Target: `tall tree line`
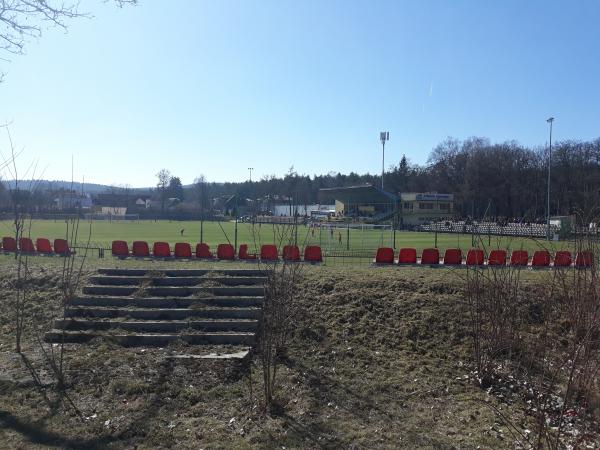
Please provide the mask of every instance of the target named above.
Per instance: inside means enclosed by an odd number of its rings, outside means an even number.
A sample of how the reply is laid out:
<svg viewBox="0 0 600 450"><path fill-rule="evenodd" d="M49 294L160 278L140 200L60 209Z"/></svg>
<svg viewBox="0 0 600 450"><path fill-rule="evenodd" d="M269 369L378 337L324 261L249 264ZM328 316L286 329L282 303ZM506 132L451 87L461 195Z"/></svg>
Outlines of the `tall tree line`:
<svg viewBox="0 0 600 450"><path fill-rule="evenodd" d="M533 219L545 215L547 198L548 148L526 148L513 141L492 145L487 138L472 138L461 142L453 139L445 140L432 151L426 170L431 181L433 190L454 193L456 197L456 209L462 215L482 216L487 209L489 215ZM563 141L553 145L551 159L551 199L550 212L554 215L566 215L589 210L594 206L600 206L600 139L590 142Z"/></svg>
<svg viewBox="0 0 600 450"><path fill-rule="evenodd" d="M512 141L492 144L487 138L473 137L463 141L448 138L433 149L426 165L411 164L404 155L397 165L390 166L385 174L384 183L386 190L396 193L403 192L428 192L451 193L455 195L455 209L458 215L480 217L486 214L491 217L524 218L531 220L545 216L546 210L548 155L548 148L529 148ZM553 145L551 163L551 215L568 215L600 205L600 138L593 141L562 141ZM254 199L275 196L290 198L297 204L330 203L334 200L319 194L319 189L368 183L379 185L381 178L377 175L352 173L347 174L333 173L311 176L299 174L292 167L284 177L267 176L258 181L238 183L206 183L206 191L213 196L238 194L242 198Z"/></svg>

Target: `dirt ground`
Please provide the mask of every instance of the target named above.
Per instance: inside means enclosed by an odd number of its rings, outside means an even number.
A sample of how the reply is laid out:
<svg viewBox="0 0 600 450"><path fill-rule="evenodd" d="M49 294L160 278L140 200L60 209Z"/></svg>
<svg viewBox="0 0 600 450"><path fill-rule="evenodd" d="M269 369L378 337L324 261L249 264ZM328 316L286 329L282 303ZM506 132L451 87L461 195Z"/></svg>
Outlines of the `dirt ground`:
<svg viewBox="0 0 600 450"><path fill-rule="evenodd" d="M287 354L278 373L277 404L269 415L261 409L262 381L258 357L246 362L175 360L168 355L199 353L199 348L176 345L165 348L122 348L100 340L88 345L68 345L65 357L68 386L63 397L59 399L35 338L51 326L51 318L59 312L59 266L36 267L32 272L36 288L27 301L29 314L25 359L15 353L8 281L11 270L7 262L0 273L0 448L99 448L268 449L323 448L371 449L375 448L488 449L515 448L513 433L499 418L498 411L509 418L525 434L533 427L524 398L517 392L497 395L473 383L466 305L463 300L460 270L417 268L363 268L359 269L308 267L297 293L301 308ZM36 385L26 365L31 364L41 375Z"/></svg>

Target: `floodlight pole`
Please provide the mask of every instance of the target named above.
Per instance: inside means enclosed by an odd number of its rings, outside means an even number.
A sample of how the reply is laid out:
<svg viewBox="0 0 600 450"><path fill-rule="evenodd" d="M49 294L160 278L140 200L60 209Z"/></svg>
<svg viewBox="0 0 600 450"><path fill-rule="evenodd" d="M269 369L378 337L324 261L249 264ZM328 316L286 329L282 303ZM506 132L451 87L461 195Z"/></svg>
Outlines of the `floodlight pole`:
<svg viewBox="0 0 600 450"><path fill-rule="evenodd" d="M548 164L547 187L547 240L551 240L550 227L550 198L551 166L552 144L552 130L554 118L551 117L546 120L550 124L549 131L549 141Z"/></svg>
<svg viewBox="0 0 600 450"><path fill-rule="evenodd" d="M201 190L200 195L200 217L201 221L200 226L200 243L204 243L203 237L203 233L204 211L204 180L200 181Z"/></svg>
<svg viewBox="0 0 600 450"><path fill-rule="evenodd" d="M384 169L385 149L385 144L389 139L389 132L385 131L384 132L380 132L380 140L382 144L382 165L381 184L381 188L383 191L384 187Z"/></svg>
<svg viewBox="0 0 600 450"><path fill-rule="evenodd" d="M249 172L249 181L251 184L252 180L252 171L255 169L252 167L250 167L248 168Z"/></svg>

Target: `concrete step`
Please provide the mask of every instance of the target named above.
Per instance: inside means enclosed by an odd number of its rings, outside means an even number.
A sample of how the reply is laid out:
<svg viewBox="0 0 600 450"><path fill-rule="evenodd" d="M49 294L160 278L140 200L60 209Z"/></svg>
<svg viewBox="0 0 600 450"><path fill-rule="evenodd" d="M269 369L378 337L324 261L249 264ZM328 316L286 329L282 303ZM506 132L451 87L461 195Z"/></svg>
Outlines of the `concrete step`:
<svg viewBox="0 0 600 450"><path fill-rule="evenodd" d="M192 277L167 277L129 276L93 276L88 279L92 284L106 286L138 286L144 283L154 286L183 286L212 285L235 286L258 285L262 286L267 281L267 277L251 276L220 276L200 277L196 276Z"/></svg>
<svg viewBox="0 0 600 450"><path fill-rule="evenodd" d="M98 274L89 278L91 284L82 288L83 295L74 298L70 303L64 319L55 320L54 329L45 334L47 342L58 342L83 343L99 337L126 346L166 346L174 342L182 342L194 345L210 345L209 349L221 346L253 346L255 339L255 333L258 327L264 295L264 284L269 271L254 269L229 269L225 270L195 269L152 270L146 269L99 269ZM244 347L242 351L233 354L248 355L248 348ZM220 358L219 352L212 352L210 358Z"/></svg>
<svg viewBox="0 0 600 450"><path fill-rule="evenodd" d="M243 308L239 307L231 308L212 308L208 307L200 308L152 308L148 309L140 308L121 308L99 307L69 307L66 311L66 317L75 318L79 317L102 318L126 318L144 320L179 320L191 318L218 319L256 319L260 318L261 312L261 308Z"/></svg>
<svg viewBox="0 0 600 450"><path fill-rule="evenodd" d="M125 296L130 296L135 294L141 297L147 297L158 296L162 297L167 296L184 297L196 295L223 296L260 296L264 295L264 288L260 286L211 287L157 287L151 286L142 288L138 286L85 286L82 290L83 294L96 295Z"/></svg>
<svg viewBox="0 0 600 450"><path fill-rule="evenodd" d="M192 362L200 360L223 360L232 361L230 360L239 361L248 360L251 356L250 352L252 348L241 346L226 346L221 350L208 352L201 354L183 354L165 355L166 360L176 361L179 363L184 363L190 361ZM196 365L195 368L197 370Z"/></svg>
<svg viewBox="0 0 600 450"><path fill-rule="evenodd" d="M123 307L164 308L215 307L261 307L263 300L263 296L226 296L198 298L188 297L142 297L120 296L81 296L71 300L70 306L90 306Z"/></svg>
<svg viewBox="0 0 600 450"><path fill-rule="evenodd" d="M200 277L208 274L212 274L226 276L255 277L263 277L268 275L269 270L249 269L164 269L135 269L113 268L100 268L97 273L112 276L146 276L150 273L151 274L161 273L168 277Z"/></svg>
<svg viewBox="0 0 600 450"><path fill-rule="evenodd" d="M208 344L227 345L252 345L254 342L254 333L234 332L226 332L167 334L166 333L158 334L149 333L139 334L113 334L105 332L75 331L70 331L54 329L45 334L44 338L46 342L84 343L96 338L102 338L119 344L123 346L165 346L176 341L180 341L194 345Z"/></svg>
<svg viewBox="0 0 600 450"><path fill-rule="evenodd" d="M169 333L177 333L186 330L195 330L205 332L254 332L258 325L258 321L245 319L226 320L222 319L210 320L184 320L134 321L99 320L79 319L60 319L55 321L55 328L69 330L122 330L132 332Z"/></svg>

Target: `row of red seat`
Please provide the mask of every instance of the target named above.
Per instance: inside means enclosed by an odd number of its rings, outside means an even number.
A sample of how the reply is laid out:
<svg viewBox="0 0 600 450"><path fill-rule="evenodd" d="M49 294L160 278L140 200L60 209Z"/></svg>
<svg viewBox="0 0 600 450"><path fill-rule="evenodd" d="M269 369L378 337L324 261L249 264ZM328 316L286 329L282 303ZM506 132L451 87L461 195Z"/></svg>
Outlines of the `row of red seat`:
<svg viewBox="0 0 600 450"><path fill-rule="evenodd" d="M589 251L582 251L577 253L574 262L570 251L557 251L552 262L550 253L545 250L539 250L534 252L531 262L531 267L569 267L573 265L577 267L591 267L593 263L593 254ZM401 248L396 262L393 248L388 247L378 248L374 262L378 264L418 264L416 248ZM423 249L420 260L420 264L431 265L463 265L462 253L460 249L446 249L443 258L440 262L440 254L437 248ZM485 265L485 258L484 251L480 249L470 249L464 262L468 266ZM509 265L514 266L529 266L529 253L525 250L516 250L511 253ZM487 265L494 266L503 266L507 264L507 252L503 250L492 250L487 260Z"/></svg>
<svg viewBox="0 0 600 450"><path fill-rule="evenodd" d="M36 240L35 247L32 238L24 237L19 238L17 247L17 241L12 237L2 237L2 251L12 253L18 252L30 254L44 254L49 255L53 254L64 255L69 255L71 252L67 240L63 239L54 239L53 246L51 244L49 239L45 238L37 238Z"/></svg>
<svg viewBox="0 0 600 450"><path fill-rule="evenodd" d="M172 256L176 258L186 258L211 259L215 257L206 243L197 243L194 254L191 247L190 243L175 243L173 254L168 242L154 242L151 254L149 244L145 241L134 241L130 250L126 241L118 240L112 242L112 255L121 258L130 257L151 257L168 258ZM280 257L277 247L271 244L261 245L260 255L248 253L248 244L242 244L239 249L238 260L251 260L278 261ZM313 263L322 262L322 255L320 246L306 246L304 250L304 261ZM230 244L219 244L217 247L216 258L220 260L235 260L235 248ZM284 261L301 261L300 251L297 245L285 245L281 255Z"/></svg>

